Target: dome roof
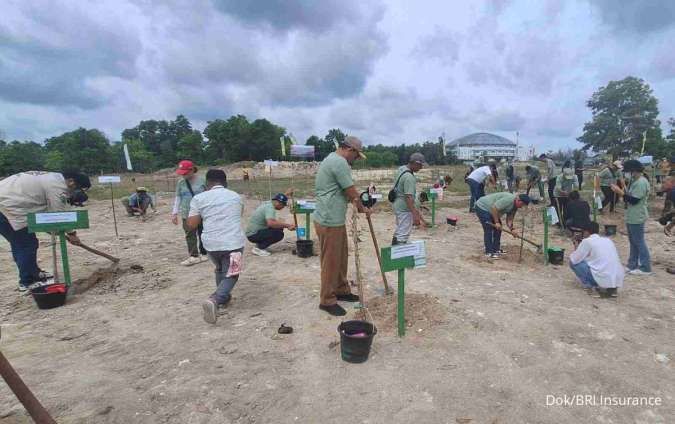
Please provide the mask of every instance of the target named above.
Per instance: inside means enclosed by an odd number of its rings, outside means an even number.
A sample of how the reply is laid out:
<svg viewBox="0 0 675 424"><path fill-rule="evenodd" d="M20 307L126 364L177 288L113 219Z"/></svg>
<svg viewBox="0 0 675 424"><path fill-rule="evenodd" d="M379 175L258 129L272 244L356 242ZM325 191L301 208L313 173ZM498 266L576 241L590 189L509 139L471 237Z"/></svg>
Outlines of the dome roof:
<svg viewBox="0 0 675 424"><path fill-rule="evenodd" d="M486 133L475 133L462 137L458 138L454 140L447 145L452 146L462 146L485 145L495 145L516 146L516 143L508 139L494 134Z"/></svg>

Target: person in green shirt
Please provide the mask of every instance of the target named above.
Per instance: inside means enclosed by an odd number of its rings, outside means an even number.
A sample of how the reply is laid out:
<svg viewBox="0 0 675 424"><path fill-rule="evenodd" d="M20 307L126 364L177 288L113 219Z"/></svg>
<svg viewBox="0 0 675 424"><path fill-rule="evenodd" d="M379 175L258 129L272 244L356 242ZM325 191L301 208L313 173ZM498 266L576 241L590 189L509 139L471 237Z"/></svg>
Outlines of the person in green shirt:
<svg viewBox="0 0 675 424"><path fill-rule="evenodd" d="M565 167L562 174L557 176L554 189L555 205L558 215L560 218L556 226L566 227L565 223L567 219L568 213L567 207L569 195L571 192L579 189L578 177L574 174L574 170L571 168Z"/></svg>
<svg viewBox="0 0 675 424"><path fill-rule="evenodd" d="M623 168L621 162L617 160L603 168L598 175L600 182L600 188L603 194L602 207L602 211L605 211L605 206L610 205L609 211L614 213L616 201L616 196L611 187L612 184L616 184L618 178Z"/></svg>
<svg viewBox="0 0 675 424"><path fill-rule="evenodd" d="M196 174L198 170L192 161L184 160L179 162L176 173L182 177L177 182L175 199L172 214L172 221L174 225L178 225L179 221L179 213L181 218L184 232L189 254L188 258L180 263L184 266L190 266L208 260L207 253L199 241L202 231L201 226L194 230L190 229L186 224L189 212L191 199L196 195L206 190L206 184L204 178Z"/></svg>
<svg viewBox="0 0 675 424"><path fill-rule="evenodd" d="M504 192L498 192L481 197L476 203L476 214L483 227L484 237L485 257L492 259L499 259L500 255L504 253L500 246L502 225L501 216L506 214L506 224L512 232L514 231L513 222L517 209L530 204L530 199L528 195L524 194L517 195L512 193Z"/></svg>
<svg viewBox="0 0 675 424"><path fill-rule="evenodd" d="M533 187L537 186L539 194L539 199L544 199L544 185L542 179L541 173L537 166L533 165L527 165L525 168L527 180L526 193L529 197L530 191ZM531 199L536 204L539 200Z"/></svg>
<svg viewBox="0 0 675 424"><path fill-rule="evenodd" d="M615 184L611 186L613 192L620 196L622 196L626 204L625 219L629 240L629 257L627 265L628 270L628 274L641 276L652 274L649 251L644 238L645 223L648 218L648 206L647 204L650 187L649 183L643 174L644 167L638 160L628 160L623 164L625 172L630 172L631 176L630 184L624 189Z"/></svg>
<svg viewBox="0 0 675 424"><path fill-rule="evenodd" d="M313 216L316 232L319 238L321 271L320 309L325 311L334 316L343 316L347 313L337 302L337 300L355 302L360 299L357 295L352 294L347 280L348 262L348 242L345 224L347 207L348 203L352 203L359 212L370 214L370 209L363 206L351 176L351 164L359 158L365 158L361 141L357 137L347 136L338 146L337 150L329 155L321 162L316 175L315 184L316 208Z"/></svg>
<svg viewBox="0 0 675 424"><path fill-rule="evenodd" d="M414 153L410 156L408 165L401 166L398 170L394 183L394 190L396 194L396 198L393 203L393 209L396 219L396 226L392 241L392 245L407 243L412 231L412 226L420 226L423 220L419 209L416 204L416 178L414 173L422 169L426 162L423 153Z"/></svg>
<svg viewBox="0 0 675 424"><path fill-rule="evenodd" d="M284 193L279 193L274 196L272 200L264 202L253 212L246 230L246 236L249 241L257 245L252 249L252 253L258 256L269 256L272 254L266 249L270 246L280 241L284 238L284 229L295 230L295 225L291 223L286 223L277 219L276 213L286 207L288 202L288 198Z"/></svg>

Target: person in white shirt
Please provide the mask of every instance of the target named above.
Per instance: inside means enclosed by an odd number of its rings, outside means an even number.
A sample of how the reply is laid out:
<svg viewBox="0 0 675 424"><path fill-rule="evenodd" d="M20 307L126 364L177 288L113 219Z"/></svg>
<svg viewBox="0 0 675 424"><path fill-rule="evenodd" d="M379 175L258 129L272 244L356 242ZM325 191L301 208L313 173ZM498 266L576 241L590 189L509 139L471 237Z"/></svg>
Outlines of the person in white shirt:
<svg viewBox="0 0 675 424"><path fill-rule="evenodd" d="M569 257L570 266L585 288L591 293L595 288L603 295L615 297L617 293L617 288L622 288L625 274L615 244L608 238L599 236L599 225L595 222L588 222L584 228L583 239Z"/></svg>
<svg viewBox="0 0 675 424"><path fill-rule="evenodd" d="M469 186L471 195L470 204L470 212L474 212L474 206L476 201L485 195L485 183L488 182L494 186L496 183L496 179L494 175L496 174L496 166L494 164L479 167L470 173L467 178L466 181Z"/></svg>
<svg viewBox="0 0 675 424"><path fill-rule="evenodd" d="M191 201L186 226L194 231L201 223L204 229L201 235L202 244L215 266L216 291L203 303L204 321L214 324L217 319L217 309L228 304L231 299L230 293L238 280L242 262L242 253L245 241L244 234L241 227L241 219L243 211L243 203L241 197L236 192L226 189L226 175L224 171L216 169L210 169L206 175L206 191L194 196Z"/></svg>
<svg viewBox="0 0 675 424"><path fill-rule="evenodd" d="M27 215L31 213L48 212L59 212L68 210L71 206L82 206L87 199L86 190L90 188L91 184L88 176L77 171L70 170L59 173L53 172L32 171L17 173L0 181L0 233L10 244L12 255L19 272L19 291L24 292L33 284L37 282L44 282L53 276L39 269L37 262L37 253L39 245L36 235L28 232ZM74 230L66 234L67 240L73 244L81 243Z"/></svg>

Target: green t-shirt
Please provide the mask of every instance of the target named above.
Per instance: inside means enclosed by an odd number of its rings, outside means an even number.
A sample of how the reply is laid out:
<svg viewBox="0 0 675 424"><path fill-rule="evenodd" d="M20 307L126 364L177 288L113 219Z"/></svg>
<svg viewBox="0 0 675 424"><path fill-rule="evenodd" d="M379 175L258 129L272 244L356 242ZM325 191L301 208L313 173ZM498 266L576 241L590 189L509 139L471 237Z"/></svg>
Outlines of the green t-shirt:
<svg viewBox="0 0 675 424"><path fill-rule="evenodd" d="M193 197L184 178L180 178L177 182L176 191L176 197L178 201L178 212L184 220L188 218L190 207L190 203ZM190 183L195 196L196 195L205 191L206 191L205 180L202 176L196 175Z"/></svg>
<svg viewBox="0 0 675 424"><path fill-rule="evenodd" d="M348 201L346 196L344 190L354 185L351 174L351 169L346 159L334 152L333 152L321 162L315 180L316 208L314 214L314 220L320 225L327 227L337 227L345 225L345 219Z"/></svg>
<svg viewBox="0 0 675 424"><path fill-rule="evenodd" d="M606 166L598 175L598 176L600 180L600 186L610 187L612 184L616 184L617 179L614 173L607 167Z"/></svg>
<svg viewBox="0 0 675 424"><path fill-rule="evenodd" d="M626 193L630 196L640 199L639 203L632 205L628 202L626 203L627 207L625 211L625 222L628 224L642 224L646 221L648 217L647 200L650 189L650 185L646 178L642 176L635 181L631 182Z"/></svg>
<svg viewBox="0 0 675 424"><path fill-rule="evenodd" d="M396 187L396 198L393 204L393 209L395 213L407 212L411 212L409 209L405 199L405 195L412 195L413 201L415 202L417 197L416 194L416 178L407 166L401 166L398 170L394 184L400 175L401 176L397 186ZM404 171L409 171L402 175L401 175Z"/></svg>
<svg viewBox="0 0 675 424"><path fill-rule="evenodd" d="M491 194L482 197L476 202L476 206L484 211L490 212L493 205L499 211L500 215L506 213L511 213L515 207L514 202L516 198L516 194L505 192L499 192Z"/></svg>
<svg viewBox="0 0 675 424"><path fill-rule="evenodd" d="M273 205L272 201L267 201L258 206L258 207L252 214L246 229L246 237L250 236L260 231L268 228L267 223L267 219L276 219L276 210Z"/></svg>

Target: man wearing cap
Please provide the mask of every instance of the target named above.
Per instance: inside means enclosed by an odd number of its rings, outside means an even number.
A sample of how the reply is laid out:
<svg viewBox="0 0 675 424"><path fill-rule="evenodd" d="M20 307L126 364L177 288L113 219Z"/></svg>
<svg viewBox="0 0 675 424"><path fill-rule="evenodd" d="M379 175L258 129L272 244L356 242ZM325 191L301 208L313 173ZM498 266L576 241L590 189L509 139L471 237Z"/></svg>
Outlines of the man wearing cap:
<svg viewBox="0 0 675 424"><path fill-rule="evenodd" d="M602 207L603 212L608 204L609 206L609 211L614 213L616 201L616 194L612 191L611 186L616 183L623 168L620 160L618 160L604 167L598 175L600 182L600 187L603 194Z"/></svg>
<svg viewBox="0 0 675 424"><path fill-rule="evenodd" d="M144 187L138 187L134 193L127 197L123 197L121 201L127 212L128 216L132 217L136 214L139 214L143 218L146 214L148 207L151 207L154 212L155 208L154 203L151 196L147 193L147 189Z"/></svg>
<svg viewBox="0 0 675 424"><path fill-rule="evenodd" d="M624 271L616 247L612 240L599 235L599 224L588 221L583 229L583 240L579 243L575 243L575 249L570 255L569 259L570 267L576 275L586 290L590 293L595 289L599 290L601 294L611 297L615 297L617 288L623 287Z"/></svg>
<svg viewBox="0 0 675 424"><path fill-rule="evenodd" d="M531 188L536 187L538 188L539 194L540 199L544 199L544 188L542 180L541 174L537 166L533 165L527 165L525 168L527 180L527 184L526 193L529 197Z"/></svg>
<svg viewBox="0 0 675 424"><path fill-rule="evenodd" d="M530 200L529 196L522 194L518 195L506 192L498 192L481 197L476 203L476 214L483 227L484 235L484 240L485 256L490 259L500 259L500 255L504 253L500 246L502 225L501 216L506 214L506 224L512 232L514 231L513 222L517 209L530 204Z"/></svg>
<svg viewBox="0 0 675 424"><path fill-rule="evenodd" d="M60 212L68 210L70 205L81 206L88 198L85 192L92 186L88 176L76 171L50 172L30 171L12 175L0 181L0 234L9 242L13 258L19 272L19 291L26 291L31 284L40 281L45 281L52 276L39 269L37 262L37 252L39 244L36 234L28 232L27 223L27 217L29 213L52 212ZM74 244L79 244L79 239L74 231L66 234L68 241Z"/></svg>
<svg viewBox="0 0 675 424"><path fill-rule="evenodd" d="M179 214L181 219L188 249L189 257L180 263L184 266L190 266L207 260L206 256L207 252L201 244L199 240L203 227L199 226L195 229L189 229L186 224L189 212L190 202L194 196L205 191L205 183L203 178L197 175L198 168L190 160L183 160L179 162L176 173L182 177L177 181L175 199L172 214L172 221L174 225L178 225L179 221Z"/></svg>
<svg viewBox="0 0 675 424"><path fill-rule="evenodd" d="M616 183L611 186L614 193L623 197L626 204L625 219L629 240L630 247L627 267L629 275L643 276L652 274L649 251L644 238L645 223L649 215L648 213L647 202L650 191L650 187L649 183L643 174L644 168L643 164L636 160L629 160L624 163L624 171L631 173L631 178L630 182L626 188L619 187Z"/></svg>
<svg viewBox="0 0 675 424"><path fill-rule="evenodd" d="M295 230L295 225L291 223L286 223L277 219L277 212L283 209L288 204L288 198L284 193L279 193L274 196L272 200L264 202L253 212L246 230L246 236L249 241L257 245L252 249L252 253L258 256L269 256L272 254L266 249L270 246L280 241L284 238L284 229Z"/></svg>
<svg viewBox="0 0 675 424"><path fill-rule="evenodd" d="M558 174L557 167L554 161L545 154L541 154L538 159L546 164L547 177L548 183L548 190L550 205L548 206L554 206L554 199L555 197L554 190L556 183Z"/></svg>
<svg viewBox="0 0 675 424"><path fill-rule="evenodd" d="M565 227L565 221L568 214L567 207L569 194L573 191L579 190L579 185L577 177L572 168L564 167L562 174L556 177L556 181L554 189L555 202L557 211L560 218L560 226Z"/></svg>
<svg viewBox="0 0 675 424"><path fill-rule="evenodd" d="M348 203L352 203L359 212L370 213L370 209L364 207L361 202L359 194L354 185L352 178L350 165L359 158L365 158L361 141L357 137L347 136L338 146L337 150L326 157L321 163L318 169L315 180L316 208L313 215L316 232L319 238L321 269L321 284L319 308L334 316L343 316L347 313L337 302L337 300L355 302L360 298L356 295L352 294L347 280L348 262L348 242L345 224L347 207Z"/></svg>
<svg viewBox="0 0 675 424"><path fill-rule="evenodd" d="M413 225L420 226L422 221L420 210L418 209L416 191L416 178L414 173L419 171L426 163L423 153L414 153L410 156L408 165L401 166L398 170L397 175L394 181L394 189L396 197L393 203L393 208L396 219L396 226L392 241L392 245L406 243L411 235Z"/></svg>
<svg viewBox="0 0 675 424"><path fill-rule="evenodd" d="M219 169L210 169L206 174L206 190L192 198L188 217L186 221L186 227L190 230L195 230L203 224L203 231L201 235L201 241L208 252L208 256L215 265L215 277L216 289L207 300L203 302L203 317L206 322L214 324L217 319L217 308L226 306L231 300L231 292L238 280L242 267L242 253L244 245L244 236L241 226L241 219L243 211L243 202L239 194L226 188L226 173Z"/></svg>

